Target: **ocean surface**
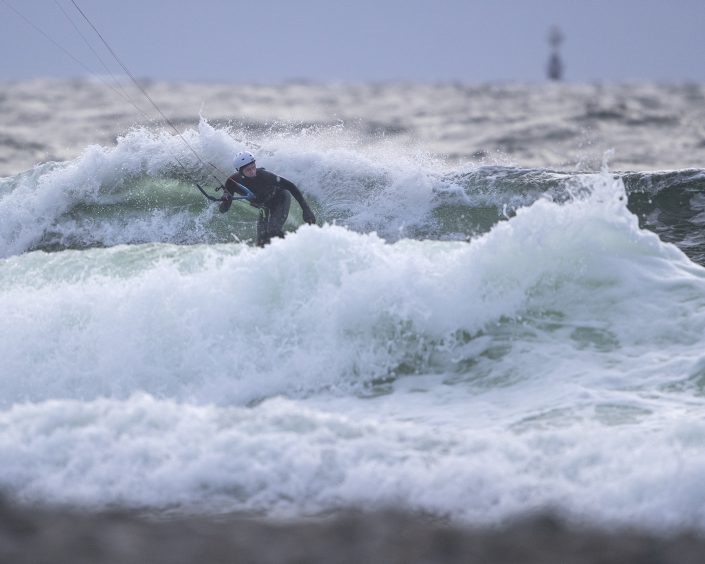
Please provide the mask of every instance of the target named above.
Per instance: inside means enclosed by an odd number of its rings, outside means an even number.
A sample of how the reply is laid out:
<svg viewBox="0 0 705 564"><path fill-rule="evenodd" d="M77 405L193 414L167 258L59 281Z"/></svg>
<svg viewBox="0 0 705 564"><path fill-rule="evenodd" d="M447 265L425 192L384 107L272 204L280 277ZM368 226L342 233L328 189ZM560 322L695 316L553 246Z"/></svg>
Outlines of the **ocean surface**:
<svg viewBox="0 0 705 564"><path fill-rule="evenodd" d="M576 520L654 528L705 527L705 84L316 84L244 85L143 83L179 132L145 117L97 80L0 83L0 490L15 501L95 509L128 507L151 514L246 515L296 519L333 514L342 508L397 509L483 526L547 508ZM301 226L301 210L293 203L285 237L262 249L252 246L257 211L238 202L224 215L194 187L198 181L210 194L229 173L234 153L250 149L261 165L297 183L318 217L318 226Z"/></svg>

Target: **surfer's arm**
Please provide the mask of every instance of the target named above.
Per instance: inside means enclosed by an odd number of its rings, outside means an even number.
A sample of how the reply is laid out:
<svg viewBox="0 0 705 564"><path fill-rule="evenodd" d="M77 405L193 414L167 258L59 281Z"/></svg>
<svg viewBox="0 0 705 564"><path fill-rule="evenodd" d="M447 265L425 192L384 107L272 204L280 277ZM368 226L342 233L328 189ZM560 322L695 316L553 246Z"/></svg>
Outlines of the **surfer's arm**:
<svg viewBox="0 0 705 564"><path fill-rule="evenodd" d="M219 210L222 214L223 213L227 212L230 208L232 204L232 195L228 193L225 193L221 199L221 203L219 205Z"/></svg>
<svg viewBox="0 0 705 564"><path fill-rule="evenodd" d="M224 188L229 194L232 198L236 193L241 196L249 196L242 188L238 182L231 175L226 181Z"/></svg>
<svg viewBox="0 0 705 564"><path fill-rule="evenodd" d="M230 208L232 204L233 198L233 189L229 186L230 178L225 182L227 183L223 187L223 194L219 208L219 212L223 213L227 212Z"/></svg>
<svg viewBox="0 0 705 564"><path fill-rule="evenodd" d="M292 182L282 177L278 177L278 182L280 187L289 191L299 204L303 213L303 218L306 223L312 224L316 224L316 218L298 187Z"/></svg>
<svg viewBox="0 0 705 564"><path fill-rule="evenodd" d="M227 179L223 189L224 194L222 198L222 202L219 206L219 211L222 213L227 212L231 206L235 193L242 196L248 196L236 180L232 176Z"/></svg>

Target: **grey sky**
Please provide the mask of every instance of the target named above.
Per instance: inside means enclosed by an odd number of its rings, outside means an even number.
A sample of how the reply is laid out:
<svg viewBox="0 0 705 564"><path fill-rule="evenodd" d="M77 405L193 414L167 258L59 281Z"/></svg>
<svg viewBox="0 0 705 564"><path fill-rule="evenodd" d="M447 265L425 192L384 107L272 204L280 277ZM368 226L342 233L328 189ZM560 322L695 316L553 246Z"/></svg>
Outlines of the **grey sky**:
<svg viewBox="0 0 705 564"><path fill-rule="evenodd" d="M274 82L291 79L359 81L401 80L481 82L497 80L543 81L549 52L547 36L550 25L559 25L566 38L561 50L568 81L626 81L630 80L705 81L705 3L701 0L325 0L208 0L188 1L146 0L76 0L135 76L160 79L203 80L234 82ZM0 48L3 52L0 80L14 80L48 76L82 76L89 73L14 13L6 4L11 4L96 74L105 74L99 62L58 6L62 5L116 74L123 74L102 47L99 40L76 12L70 0L0 0Z"/></svg>

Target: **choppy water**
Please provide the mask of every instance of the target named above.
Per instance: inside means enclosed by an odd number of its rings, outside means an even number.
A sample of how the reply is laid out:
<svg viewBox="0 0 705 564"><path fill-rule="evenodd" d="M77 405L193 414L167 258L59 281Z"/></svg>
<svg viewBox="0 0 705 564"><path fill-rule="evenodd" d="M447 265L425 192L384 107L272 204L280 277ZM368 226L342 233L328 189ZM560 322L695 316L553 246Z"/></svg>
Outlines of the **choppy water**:
<svg viewBox="0 0 705 564"><path fill-rule="evenodd" d="M67 95L61 118L78 138L117 134L117 141L86 142L73 154L23 170L22 133L32 125L26 113L30 92L41 110L46 83L5 84L4 104L14 101L13 124L1 152L7 176L0 182L0 485L19 500L209 513L240 512L277 516L323 515L343 506L401 507L479 524L550 506L580 518L653 526L705 526L705 351L705 242L703 238L705 173L695 165L703 150L698 106L703 87L643 85L630 91L626 86L506 85L466 88L455 85L299 85L236 87L181 85L159 99L166 109L191 103L197 92L233 106L231 125L218 118L184 125L186 140L214 166L226 172L233 152L248 146L261 164L299 184L319 217L319 227L302 226L298 207L290 215L288 236L263 249L252 248L255 212L241 203L222 216L191 184L198 178L212 191L215 181L179 137L156 127L131 129L86 100L95 84L59 84L85 102L76 107ZM554 159L578 151L582 133L562 117L588 112L585 100L599 94L589 122L616 146L612 157L597 146L569 165ZM51 153L70 133L44 126L38 151ZM498 154L500 130L518 147L514 155ZM294 91L315 116L296 121ZM668 127L691 134L666 139ZM480 120L478 106L495 109ZM649 159L648 168L623 165Z"/></svg>

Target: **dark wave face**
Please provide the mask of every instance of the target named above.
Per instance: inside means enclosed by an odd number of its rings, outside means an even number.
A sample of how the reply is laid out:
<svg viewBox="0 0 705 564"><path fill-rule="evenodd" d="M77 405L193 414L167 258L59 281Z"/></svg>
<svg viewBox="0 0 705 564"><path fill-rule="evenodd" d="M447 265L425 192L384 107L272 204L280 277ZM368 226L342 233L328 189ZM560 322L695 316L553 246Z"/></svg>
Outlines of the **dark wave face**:
<svg viewBox="0 0 705 564"><path fill-rule="evenodd" d="M640 226L657 233L663 241L675 244L695 262L705 266L705 170L685 170L659 173L630 173L623 176L629 195L628 205L630 210L639 217Z"/></svg>
<svg viewBox="0 0 705 564"><path fill-rule="evenodd" d="M464 188L464 194L441 205L435 210L438 228L432 232L435 237L443 238L452 235L467 236L489 230L495 223L522 206L529 205L541 197L548 197L559 202L581 193L584 179L594 177L592 173L576 174L546 170L497 167L482 167L476 170L457 176L457 182ZM626 189L628 209L638 216L640 227L656 232L663 241L675 244L695 262L705 266L705 170L693 169L681 171L613 173L613 176L622 180Z"/></svg>

